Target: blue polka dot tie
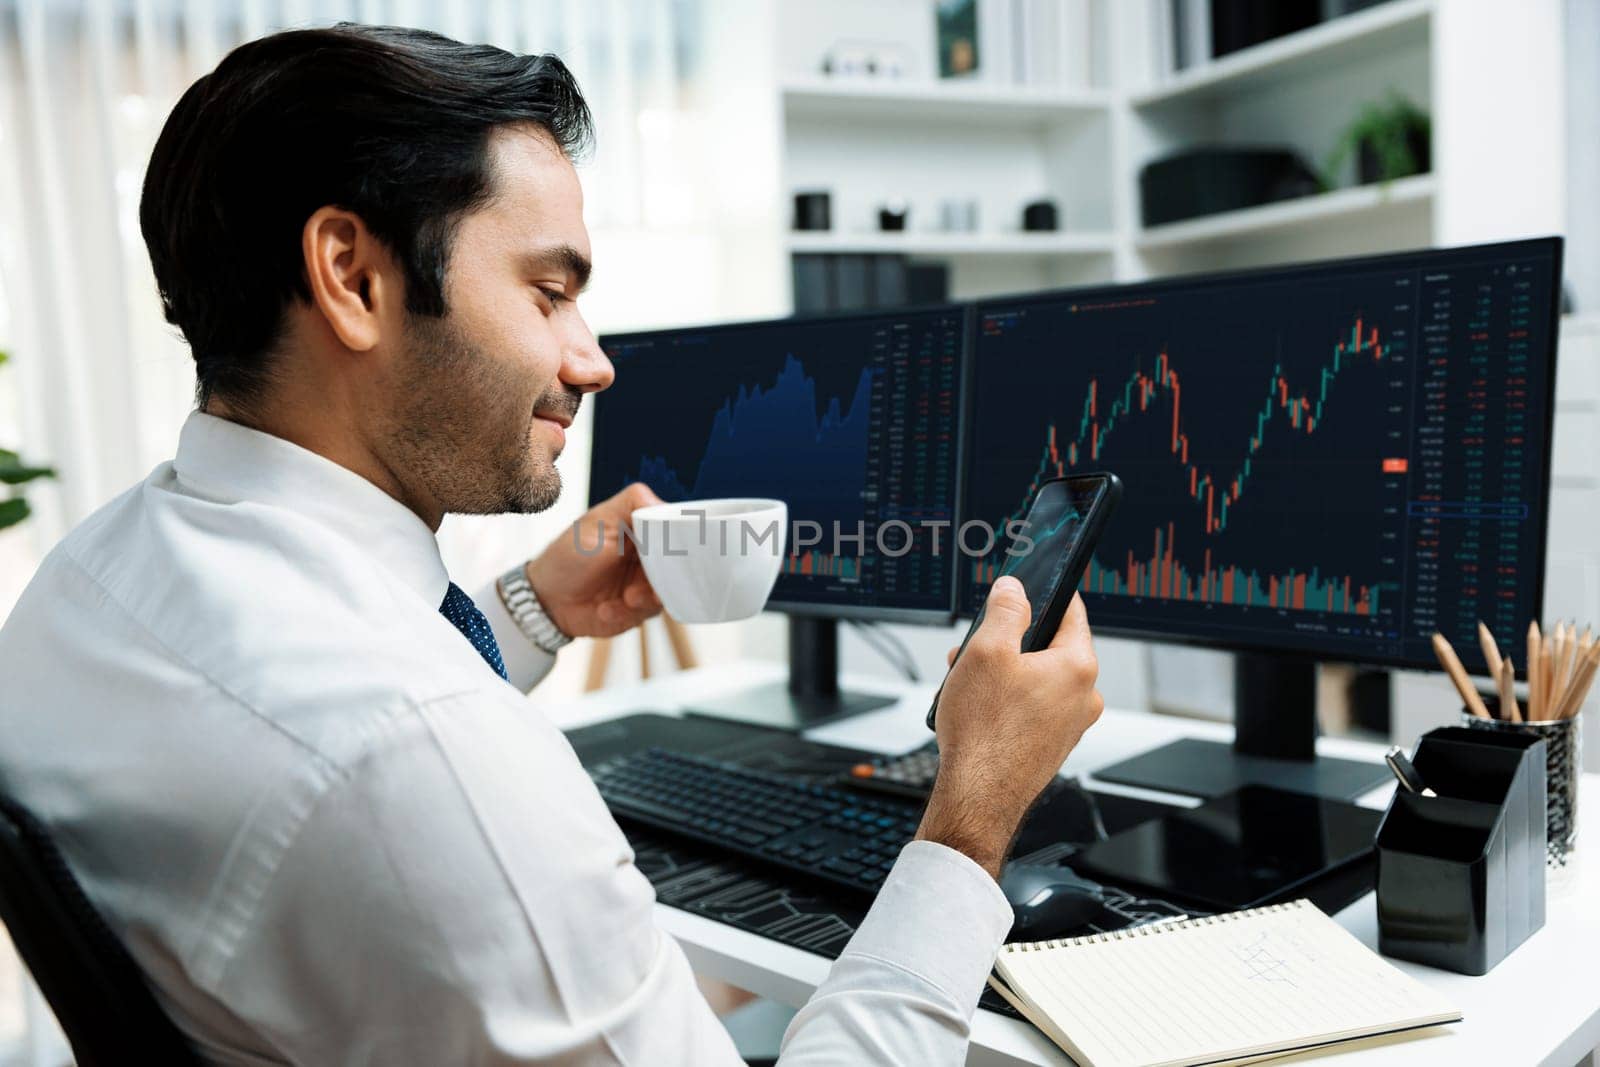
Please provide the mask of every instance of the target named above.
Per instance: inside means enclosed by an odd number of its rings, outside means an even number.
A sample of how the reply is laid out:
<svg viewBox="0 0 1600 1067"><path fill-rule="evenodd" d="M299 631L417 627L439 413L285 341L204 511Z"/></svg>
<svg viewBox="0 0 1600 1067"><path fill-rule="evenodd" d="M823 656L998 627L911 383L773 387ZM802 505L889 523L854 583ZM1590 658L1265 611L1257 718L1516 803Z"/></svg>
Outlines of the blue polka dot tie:
<svg viewBox="0 0 1600 1067"><path fill-rule="evenodd" d="M486 616L480 611L469 596L454 582L450 582L440 610L446 619L460 631L495 672L504 679L508 677L498 645Z"/></svg>

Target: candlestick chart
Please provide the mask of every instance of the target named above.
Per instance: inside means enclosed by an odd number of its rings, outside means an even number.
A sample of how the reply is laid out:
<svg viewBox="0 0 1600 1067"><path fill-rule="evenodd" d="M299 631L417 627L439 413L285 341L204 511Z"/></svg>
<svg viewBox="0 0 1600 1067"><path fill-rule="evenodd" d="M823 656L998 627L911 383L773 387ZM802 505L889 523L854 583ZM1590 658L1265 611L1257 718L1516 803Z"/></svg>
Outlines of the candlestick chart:
<svg viewBox="0 0 1600 1067"><path fill-rule="evenodd" d="M1529 514L1526 477L1542 459L1526 426L1530 362L1531 265L1519 276L1501 264L1467 264L1435 275L1397 265L1324 274L1093 291L980 304L973 376L973 435L968 467L968 514L1004 530L1046 478L1105 469L1122 477L1126 494L1081 584L1093 622L1228 644L1342 648L1359 657L1403 658L1437 626L1465 639L1468 611L1511 639L1519 598L1515 558L1504 558L1477 588L1483 536L1517 544L1512 523ZM1004 563L1003 541L986 554L964 559L963 610L973 612ZM1438 577L1449 543L1470 572L1460 596ZM1482 430L1516 428L1502 456Z"/></svg>

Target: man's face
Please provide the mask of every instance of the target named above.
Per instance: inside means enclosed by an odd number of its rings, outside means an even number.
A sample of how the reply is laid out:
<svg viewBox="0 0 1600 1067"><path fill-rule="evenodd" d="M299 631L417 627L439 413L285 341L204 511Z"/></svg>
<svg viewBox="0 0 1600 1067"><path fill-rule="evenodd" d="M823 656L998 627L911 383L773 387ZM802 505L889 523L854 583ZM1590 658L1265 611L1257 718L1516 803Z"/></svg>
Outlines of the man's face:
<svg viewBox="0 0 1600 1067"><path fill-rule="evenodd" d="M607 388L614 370L576 308L576 298L587 277L590 247L582 216L582 194L573 165L543 133L519 128L498 131L490 140L492 200L460 219L451 242L445 281L446 314L441 320L408 314L405 349L398 362L396 412L386 451L403 469L395 472L427 493L443 512L479 514L540 511L553 505L560 491L560 476L554 465L583 393Z"/></svg>

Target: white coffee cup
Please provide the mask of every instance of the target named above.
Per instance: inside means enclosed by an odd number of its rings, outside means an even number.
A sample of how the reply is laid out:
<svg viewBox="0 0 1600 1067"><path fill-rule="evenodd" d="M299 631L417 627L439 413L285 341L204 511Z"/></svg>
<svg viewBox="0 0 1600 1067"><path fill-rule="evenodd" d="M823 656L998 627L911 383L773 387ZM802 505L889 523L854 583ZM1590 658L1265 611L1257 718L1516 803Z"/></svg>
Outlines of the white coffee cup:
<svg viewBox="0 0 1600 1067"><path fill-rule="evenodd" d="M783 501L757 498L704 499L636 508L631 515L632 534L647 577L669 615L686 624L736 621L761 612L780 573L787 548L787 507Z"/></svg>

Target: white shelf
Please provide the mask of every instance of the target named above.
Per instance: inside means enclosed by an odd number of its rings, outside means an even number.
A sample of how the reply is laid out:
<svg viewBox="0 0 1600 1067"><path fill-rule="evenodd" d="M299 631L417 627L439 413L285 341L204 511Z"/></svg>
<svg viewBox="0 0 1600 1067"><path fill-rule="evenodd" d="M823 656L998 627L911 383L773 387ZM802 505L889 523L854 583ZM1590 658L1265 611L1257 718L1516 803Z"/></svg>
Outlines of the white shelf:
<svg viewBox="0 0 1600 1067"><path fill-rule="evenodd" d="M784 107L788 117L836 121L959 121L1034 126L1108 113L1111 94L1099 89L1061 90L1002 86L963 82L937 82L869 81L862 79L816 79L783 86Z"/></svg>
<svg viewBox="0 0 1600 1067"><path fill-rule="evenodd" d="M1347 67L1370 57L1426 43L1435 0L1390 0L1373 8L1330 20L1319 25L1257 45L1175 74L1167 80L1131 96L1131 103L1138 110L1201 102L1250 91L1255 93L1274 83L1291 81L1324 71Z"/></svg>
<svg viewBox="0 0 1600 1067"><path fill-rule="evenodd" d="M891 232L842 233L820 232L793 232L788 235L789 251L793 253L823 253L898 254L951 257L986 256L1082 256L1111 254L1115 239L1108 233L1043 232L1037 233L981 233Z"/></svg>
<svg viewBox="0 0 1600 1067"><path fill-rule="evenodd" d="M1427 207L1435 192L1435 177L1430 173L1388 183L1360 186L1142 229L1135 243L1141 251L1164 249L1213 241L1345 223L1362 216L1398 209Z"/></svg>

